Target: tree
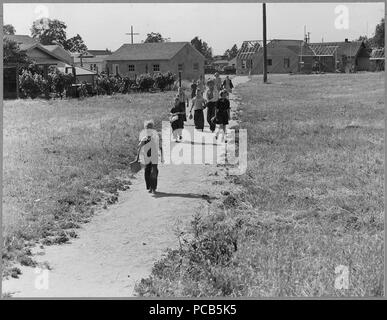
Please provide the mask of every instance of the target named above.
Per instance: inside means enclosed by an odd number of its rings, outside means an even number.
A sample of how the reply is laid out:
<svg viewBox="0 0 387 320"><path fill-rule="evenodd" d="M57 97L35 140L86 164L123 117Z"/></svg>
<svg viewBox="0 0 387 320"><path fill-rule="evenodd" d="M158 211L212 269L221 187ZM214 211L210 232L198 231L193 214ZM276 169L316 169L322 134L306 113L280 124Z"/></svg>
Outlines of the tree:
<svg viewBox="0 0 387 320"><path fill-rule="evenodd" d="M41 44L45 45L49 45L53 44L58 43L64 46L66 41L66 33L67 25L63 22L56 19L50 20L52 19L43 18L45 19L39 19L33 22L31 29L31 33L32 37L38 40Z"/></svg>
<svg viewBox="0 0 387 320"><path fill-rule="evenodd" d="M227 49L224 54L225 55L227 56L229 60L230 60L236 57L238 52L238 48L236 44L234 44L231 49Z"/></svg>
<svg viewBox="0 0 387 320"><path fill-rule="evenodd" d="M13 25L9 24L5 24L7 25L3 25L3 34L8 35L15 35L16 31L16 30Z"/></svg>
<svg viewBox="0 0 387 320"><path fill-rule="evenodd" d="M163 36L159 33L156 33L152 32L147 34L147 38L145 39L144 43L154 43L165 42L166 39L162 37Z"/></svg>
<svg viewBox="0 0 387 320"><path fill-rule="evenodd" d="M356 40L358 41L362 41L370 48L374 47L378 47L379 48L384 47L384 39L385 33L384 28L385 23L384 18L383 18L380 23L376 26L375 30L374 37L369 38L366 36L361 36Z"/></svg>
<svg viewBox="0 0 387 320"><path fill-rule="evenodd" d="M84 42L82 38L78 33L77 35L71 38L66 40L63 46L64 48L65 49L71 52L77 52L82 53L87 51L87 47Z"/></svg>
<svg viewBox="0 0 387 320"><path fill-rule="evenodd" d="M361 36L355 41L363 41L368 48L370 48L374 46L373 39L374 38L369 38L366 36Z"/></svg>
<svg viewBox="0 0 387 320"><path fill-rule="evenodd" d="M383 17L381 21L376 27L375 30L375 34L373 38L373 42L376 47L384 47L385 41L384 42L385 36L385 20Z"/></svg>
<svg viewBox="0 0 387 320"><path fill-rule="evenodd" d="M15 63L24 64L28 64L32 62L30 60L24 51L20 51L19 45L15 42L15 41L4 38L3 43L3 63L6 64Z"/></svg>
<svg viewBox="0 0 387 320"><path fill-rule="evenodd" d="M196 37L191 40L191 44L202 54L205 58L210 59L212 58L212 50L210 46L204 41L203 41L196 36Z"/></svg>

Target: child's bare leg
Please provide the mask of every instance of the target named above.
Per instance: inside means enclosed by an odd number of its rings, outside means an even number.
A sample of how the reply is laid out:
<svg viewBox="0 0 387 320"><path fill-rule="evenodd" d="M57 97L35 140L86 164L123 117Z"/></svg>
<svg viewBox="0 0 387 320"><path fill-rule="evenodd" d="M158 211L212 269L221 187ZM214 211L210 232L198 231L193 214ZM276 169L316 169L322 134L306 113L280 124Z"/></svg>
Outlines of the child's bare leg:
<svg viewBox="0 0 387 320"><path fill-rule="evenodd" d="M227 142L227 138L226 133L227 130L226 125L223 125L223 131L224 137L224 141Z"/></svg>
<svg viewBox="0 0 387 320"><path fill-rule="evenodd" d="M178 135L177 130L173 130L173 139L176 140L178 139Z"/></svg>

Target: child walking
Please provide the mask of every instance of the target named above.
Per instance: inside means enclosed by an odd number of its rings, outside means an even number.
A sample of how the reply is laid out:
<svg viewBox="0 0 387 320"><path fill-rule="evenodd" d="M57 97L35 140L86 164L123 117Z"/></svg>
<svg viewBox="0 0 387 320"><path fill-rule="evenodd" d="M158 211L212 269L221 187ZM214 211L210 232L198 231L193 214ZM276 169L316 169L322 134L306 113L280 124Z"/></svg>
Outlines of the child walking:
<svg viewBox="0 0 387 320"><path fill-rule="evenodd" d="M204 129L204 117L203 110L205 109L206 105L206 101L203 97L202 95L202 91L199 89L197 89L197 94L195 95L197 96L192 99L192 105L190 111L190 115L192 111L193 108L194 112L194 119L195 129L203 131Z"/></svg>
<svg viewBox="0 0 387 320"><path fill-rule="evenodd" d="M210 127L210 131L214 133L216 126L215 120L214 122L215 111L218 99L219 99L219 93L217 89L216 88L214 80L208 80L207 83L208 89L206 93L207 103L207 121Z"/></svg>
<svg viewBox="0 0 387 320"><path fill-rule="evenodd" d="M173 134L173 137L176 142L178 142L182 140L182 130L184 127L185 108L185 104L183 102L183 107L178 96L175 99L173 108L170 111L170 121Z"/></svg>
<svg viewBox="0 0 387 320"><path fill-rule="evenodd" d="M162 146L160 142L160 138L158 133L154 128L154 124L153 120L149 120L144 122L144 130L141 131L140 136L140 141L138 145L137 157L137 161L139 161L141 150L142 152L142 160L145 166L145 171L144 176L147 190L150 193L156 194L158 175L158 165L159 151L160 149L161 160L162 164L164 162Z"/></svg>
<svg viewBox="0 0 387 320"><path fill-rule="evenodd" d="M228 93L225 89L220 92L220 98L217 103L216 107L216 111L215 120L219 127L216 133L215 137L217 140L221 129L223 130L223 137L225 142L227 142L226 135L226 126L229 122L230 116L230 102L228 98L227 99Z"/></svg>

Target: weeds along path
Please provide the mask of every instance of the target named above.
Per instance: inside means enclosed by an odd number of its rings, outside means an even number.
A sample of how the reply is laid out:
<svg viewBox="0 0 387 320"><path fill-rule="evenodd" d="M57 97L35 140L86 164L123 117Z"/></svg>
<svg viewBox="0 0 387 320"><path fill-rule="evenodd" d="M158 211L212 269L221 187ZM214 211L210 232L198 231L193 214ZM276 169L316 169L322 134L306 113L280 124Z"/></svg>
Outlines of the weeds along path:
<svg viewBox="0 0 387 320"><path fill-rule="evenodd" d="M217 196L213 190L209 176L217 164L185 165L159 165L159 194L151 195L145 189L143 178L143 170L137 174L130 189L120 195L120 201L106 210L96 213L90 223L84 225L80 231L78 238L67 244L34 249L34 258L41 263L47 262L50 270L19 266L22 272L20 279L10 279L3 281L3 292L15 297L122 297L133 296L135 283L149 275L153 265L162 255L167 248L175 248L178 244L176 233L187 225L193 215L199 210L206 210L211 199ZM209 147L222 149L221 143L214 140L213 144L205 146L205 155ZM247 77L235 77L232 82L237 85L247 81ZM192 136L193 128L190 120L186 127ZM212 135L207 127L204 134L207 138L212 139ZM231 96L232 109L236 109L236 98ZM191 144L188 133L182 143Z"/></svg>

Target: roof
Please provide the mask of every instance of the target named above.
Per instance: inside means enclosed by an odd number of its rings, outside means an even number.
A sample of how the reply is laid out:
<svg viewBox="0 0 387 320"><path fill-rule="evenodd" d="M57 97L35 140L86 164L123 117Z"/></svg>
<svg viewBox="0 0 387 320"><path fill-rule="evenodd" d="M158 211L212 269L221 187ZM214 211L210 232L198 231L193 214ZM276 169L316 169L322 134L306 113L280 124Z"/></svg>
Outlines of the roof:
<svg viewBox="0 0 387 320"><path fill-rule="evenodd" d="M111 51L105 50L87 50L87 52L91 55L96 56L100 56L111 55L112 53Z"/></svg>
<svg viewBox="0 0 387 320"><path fill-rule="evenodd" d="M42 51L58 60L65 62L70 62L71 60L70 54L66 50L62 48L58 45L49 45L45 46L41 44L33 38L27 35L4 35L4 38L14 41L18 44L21 51L30 51L35 48L36 48ZM58 49L59 46L62 49ZM68 56L65 55L68 54Z"/></svg>
<svg viewBox="0 0 387 320"><path fill-rule="evenodd" d="M274 40L270 40L270 43L269 41L268 46L271 45L279 44L283 46L294 46L298 47L304 42L303 40L285 39L272 39Z"/></svg>
<svg viewBox="0 0 387 320"><path fill-rule="evenodd" d="M76 66L75 68L76 74L77 76L82 75L96 75L97 73L81 67ZM60 71L65 73L66 68L72 68L72 66L67 64L64 65L66 66L61 67L57 67ZM72 69L67 69L70 70Z"/></svg>
<svg viewBox="0 0 387 320"><path fill-rule="evenodd" d="M239 51L238 50L237 58L240 59L250 59L253 55L259 51L261 46L258 40L254 40L252 41L244 41Z"/></svg>
<svg viewBox="0 0 387 320"><path fill-rule="evenodd" d="M60 57L65 61L68 63L71 63L72 59L70 53L61 46L59 45L44 45L43 47L59 56Z"/></svg>
<svg viewBox="0 0 387 320"><path fill-rule="evenodd" d="M21 51L24 51L28 49L36 44L40 43L33 38L27 35L4 35L4 38L10 40L15 41L19 46Z"/></svg>
<svg viewBox="0 0 387 320"><path fill-rule="evenodd" d="M106 58L110 56L105 55L107 56L102 56L88 57L90 56L84 57L82 59L83 63L100 63L104 61L105 59ZM74 63L80 63L81 61L82 60L78 57L74 57Z"/></svg>
<svg viewBox="0 0 387 320"><path fill-rule="evenodd" d="M117 50L112 54L107 57L106 60L169 60L173 58L183 47L191 43L187 42L164 42L162 43L151 43L129 44L124 44Z"/></svg>
<svg viewBox="0 0 387 320"><path fill-rule="evenodd" d="M267 45L268 50L276 48L280 48L287 49L293 52L298 55L301 55L301 47L302 49L302 55L314 55L314 53L307 43L302 40L284 39L273 39L268 42ZM260 40L254 40L252 41L243 41L241 48L238 52L237 59L250 59L253 55L262 51L263 47Z"/></svg>
<svg viewBox="0 0 387 320"><path fill-rule="evenodd" d="M315 56L332 56L336 53L339 46L335 45L325 45L316 43L314 44L309 44L309 46L313 52Z"/></svg>
<svg viewBox="0 0 387 320"><path fill-rule="evenodd" d="M370 56L370 60L384 60L385 58L384 52L384 48L373 48Z"/></svg>
<svg viewBox="0 0 387 320"><path fill-rule="evenodd" d="M337 52L339 55L344 55L349 57L353 57L357 55L361 48L365 46L363 42L364 41L349 41L347 42L332 42L314 43L310 43L310 46L320 46L322 47L327 46L329 47L336 46L338 47Z"/></svg>

